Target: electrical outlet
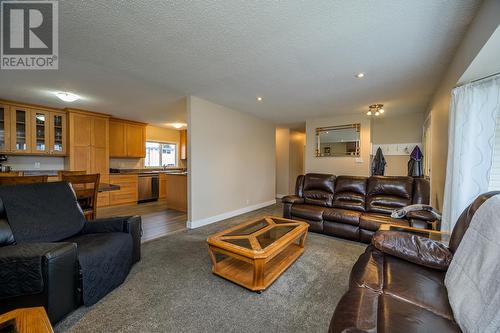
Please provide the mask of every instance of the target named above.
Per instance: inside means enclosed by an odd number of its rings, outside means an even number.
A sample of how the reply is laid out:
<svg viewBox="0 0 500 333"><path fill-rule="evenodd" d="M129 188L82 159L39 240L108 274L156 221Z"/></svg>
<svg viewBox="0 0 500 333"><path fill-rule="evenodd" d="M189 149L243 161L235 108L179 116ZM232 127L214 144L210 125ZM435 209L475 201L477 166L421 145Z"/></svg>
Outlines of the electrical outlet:
<svg viewBox="0 0 500 333"><path fill-rule="evenodd" d="M40 169L41 165L40 162L35 162L34 165L35 170L36 169Z"/></svg>

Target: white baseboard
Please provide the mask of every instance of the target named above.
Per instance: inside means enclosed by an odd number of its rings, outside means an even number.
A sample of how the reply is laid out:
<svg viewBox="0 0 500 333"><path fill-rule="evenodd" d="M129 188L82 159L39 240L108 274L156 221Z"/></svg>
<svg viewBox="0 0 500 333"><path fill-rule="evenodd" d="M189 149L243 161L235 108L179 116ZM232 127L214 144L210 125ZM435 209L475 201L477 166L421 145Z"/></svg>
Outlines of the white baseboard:
<svg viewBox="0 0 500 333"><path fill-rule="evenodd" d="M269 201L249 206L236 210L224 213L214 216L194 221L188 221L186 226L190 229L194 229L223 220L236 216L249 212L262 208L275 204L276 204L276 200L271 200Z"/></svg>

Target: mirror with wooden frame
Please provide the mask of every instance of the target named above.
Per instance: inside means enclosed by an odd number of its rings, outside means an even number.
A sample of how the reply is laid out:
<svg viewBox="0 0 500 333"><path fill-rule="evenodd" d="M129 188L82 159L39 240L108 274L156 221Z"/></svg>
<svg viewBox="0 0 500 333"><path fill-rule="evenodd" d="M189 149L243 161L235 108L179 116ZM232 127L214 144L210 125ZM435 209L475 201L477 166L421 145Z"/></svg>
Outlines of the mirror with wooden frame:
<svg viewBox="0 0 500 333"><path fill-rule="evenodd" d="M316 157L360 157L360 131L361 125L359 124L352 124L336 126L332 126L316 128Z"/></svg>

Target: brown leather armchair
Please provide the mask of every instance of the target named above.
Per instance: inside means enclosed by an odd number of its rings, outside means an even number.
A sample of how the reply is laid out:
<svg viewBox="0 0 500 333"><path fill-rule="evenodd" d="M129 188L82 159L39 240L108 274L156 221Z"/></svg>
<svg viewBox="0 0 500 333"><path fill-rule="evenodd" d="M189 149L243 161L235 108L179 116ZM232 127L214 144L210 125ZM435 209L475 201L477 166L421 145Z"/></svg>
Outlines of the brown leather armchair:
<svg viewBox="0 0 500 333"><path fill-rule="evenodd" d="M448 299L447 291L444 282L446 272L476 210L490 197L500 192L489 192L478 197L460 216L452 233L448 247L429 239L403 232L385 231L377 232L372 243L359 258L351 271L349 289L338 303L329 328L329 333L365 332L403 332L407 333L418 332L462 332L455 321Z"/></svg>
<svg viewBox="0 0 500 333"><path fill-rule="evenodd" d="M282 199L284 206L283 217L309 222L311 231L368 243L381 224L392 224L422 228L430 228L435 219L431 214L421 213L414 213L406 219L394 219L390 217L391 211L413 204L429 204L429 182L423 178L374 176L370 177L340 176L310 173L298 177L296 184L295 195L287 196Z"/></svg>

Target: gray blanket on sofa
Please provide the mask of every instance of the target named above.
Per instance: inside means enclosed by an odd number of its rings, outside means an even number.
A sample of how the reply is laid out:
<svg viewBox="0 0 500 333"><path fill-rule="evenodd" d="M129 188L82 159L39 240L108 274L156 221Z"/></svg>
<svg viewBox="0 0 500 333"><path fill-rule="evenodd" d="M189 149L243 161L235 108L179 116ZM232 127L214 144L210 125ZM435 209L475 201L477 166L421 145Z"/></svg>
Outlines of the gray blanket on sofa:
<svg viewBox="0 0 500 333"><path fill-rule="evenodd" d="M500 213L500 195L496 195L487 200L475 213L469 227L462 240L453 258L446 275L445 282L455 319L463 331L467 333L491 333L500 331Z"/></svg>

